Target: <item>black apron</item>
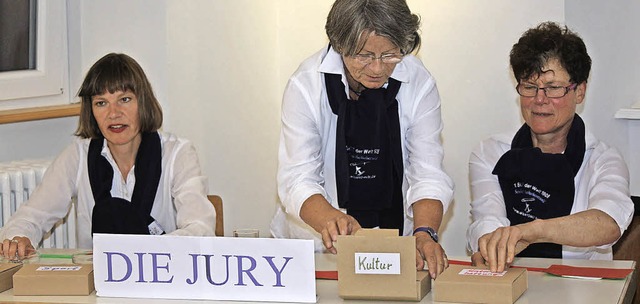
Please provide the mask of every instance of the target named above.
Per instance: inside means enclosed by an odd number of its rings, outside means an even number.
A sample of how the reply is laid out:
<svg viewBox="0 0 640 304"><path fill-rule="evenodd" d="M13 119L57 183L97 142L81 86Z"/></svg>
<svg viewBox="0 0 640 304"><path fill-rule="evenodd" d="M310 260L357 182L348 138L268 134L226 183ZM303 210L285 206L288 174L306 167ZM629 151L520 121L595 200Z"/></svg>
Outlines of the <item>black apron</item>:
<svg viewBox="0 0 640 304"><path fill-rule="evenodd" d="M329 102L333 113L337 115L335 166L338 198L338 204L357 220L363 228L377 227L398 229L402 236L404 221L404 211L402 189L403 167L398 108L398 103L395 98L399 90L401 83L391 77L387 88L365 89L357 101L349 100L345 92L345 88L339 74L325 74L325 81Z"/></svg>
<svg viewBox="0 0 640 304"><path fill-rule="evenodd" d="M104 139L100 138L91 140L88 153L88 168L89 178L95 203L92 214L92 233L131 234L162 234L162 230L154 229L150 230L150 225L155 221L150 214L152 209L160 179L162 158L160 140L158 132L142 133L142 140L136 156L134 172L136 177L136 181L131 202L121 198L113 198L110 193L112 185L114 170L106 158L101 155ZM155 223L153 227L159 227Z"/></svg>
<svg viewBox="0 0 640 304"><path fill-rule="evenodd" d="M570 214L574 201L575 189L574 178L581 166L584 156L586 146L585 139L585 127L581 118L576 113L567 136L567 146L564 154L552 154L544 153L538 148L533 147L530 128L525 123L516 134L511 145L511 150L505 153L499 160L492 173L498 176L504 199L507 214L512 226L532 221L536 219L547 219L565 216ZM536 243L530 245L516 256L525 257L562 258L562 245L551 243Z"/></svg>

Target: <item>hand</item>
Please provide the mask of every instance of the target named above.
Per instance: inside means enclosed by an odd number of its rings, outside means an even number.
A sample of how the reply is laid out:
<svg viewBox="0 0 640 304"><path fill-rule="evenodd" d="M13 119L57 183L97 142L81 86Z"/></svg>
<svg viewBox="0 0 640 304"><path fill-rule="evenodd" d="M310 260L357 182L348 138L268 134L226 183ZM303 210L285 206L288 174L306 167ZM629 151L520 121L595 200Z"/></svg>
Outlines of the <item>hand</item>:
<svg viewBox="0 0 640 304"><path fill-rule="evenodd" d="M5 258L9 260L13 260L17 258L21 260L36 252L34 247L33 247L29 238L17 236L10 240L6 239L1 243L0 252Z"/></svg>
<svg viewBox="0 0 640 304"><path fill-rule="evenodd" d="M478 240L479 250L482 259L489 265L489 269L493 272L502 272L512 264L516 255L527 247L530 243L524 237L523 231L520 226L511 226L498 228L493 232L485 234ZM476 260L480 262L480 260L476 255ZM472 263L474 260L473 255L472 257Z"/></svg>
<svg viewBox="0 0 640 304"><path fill-rule="evenodd" d="M415 234L417 251L416 256L416 266L417 270L422 270L424 267L424 262L426 261L431 277L434 279L449 266L448 260L443 248L437 243L425 232L419 232Z"/></svg>
<svg viewBox="0 0 640 304"><path fill-rule="evenodd" d="M476 252L471 256L471 265L474 266L487 266L486 263L486 261L482 256L480 251Z"/></svg>
<svg viewBox="0 0 640 304"><path fill-rule="evenodd" d="M314 194L307 199L303 204L300 211L300 216L304 222L311 226L314 230L321 234L324 247L331 253L336 254L337 251L333 244L337 239L337 235L352 235L361 227L357 220L351 216L333 207L322 195Z"/></svg>
<svg viewBox="0 0 640 304"><path fill-rule="evenodd" d="M330 253L336 254L337 252L336 248L333 246L333 242L337 241L337 235L351 235L355 233L361 227L357 220L351 216L343 213L337 209L335 215L326 221L321 230L319 231L322 236L322 240L325 247Z"/></svg>

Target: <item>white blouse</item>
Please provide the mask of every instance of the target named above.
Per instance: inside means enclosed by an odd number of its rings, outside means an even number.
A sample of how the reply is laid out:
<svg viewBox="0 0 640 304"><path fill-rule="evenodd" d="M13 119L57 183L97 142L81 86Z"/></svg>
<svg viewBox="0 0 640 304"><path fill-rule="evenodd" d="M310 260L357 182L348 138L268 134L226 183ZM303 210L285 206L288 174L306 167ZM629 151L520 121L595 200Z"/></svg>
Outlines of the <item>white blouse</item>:
<svg viewBox="0 0 640 304"><path fill-rule="evenodd" d="M619 226L621 234L625 231L632 219L634 211L634 205L630 198L629 181L629 174L627 166L622 157L615 149L598 140L587 130L585 135L586 147L584 158L580 169L574 179L575 185L574 201L570 214L590 209L598 209L612 217ZM468 248L474 252L478 252L478 239L485 234L491 232L500 227L510 226L510 222L507 217L504 200L497 176L492 174L493 169L502 155L510 150L514 133L496 135L483 141L475 148L470 157L469 164L472 197L471 210L473 221L467 232ZM582 248L567 246L562 247L563 258L584 259L612 259L612 244Z"/></svg>
<svg viewBox="0 0 640 304"><path fill-rule="evenodd" d="M87 157L90 140L78 138L63 151L47 169L42 182L34 191L28 201L23 204L0 231L0 239L10 239L16 236L27 236L34 246L39 243L45 233L69 211L72 197L77 197L77 238L79 248L92 248L91 224L92 220L92 211L95 204L87 171ZM195 148L189 141L168 133L160 133L162 156L162 171L151 215L168 235L213 236L215 227L215 210L206 197L208 190L208 179L202 175ZM106 144L104 143L102 153L113 167L114 173L111 195L130 201L135 183L134 168L131 169L125 182Z"/></svg>
<svg viewBox="0 0 640 304"><path fill-rule="evenodd" d="M317 252L323 250L320 235L300 219L299 212L305 200L315 194L322 194L334 207L338 208L335 169L335 151L337 116L331 110L327 96L324 73L341 74L346 95L348 86L341 54L325 47L302 63L298 69L291 77L285 89L282 107L282 125L279 150L278 191L282 205L278 207L271 224L271 232L276 237L314 239ZM440 137L443 126L441 118L440 99L434 79L417 57L408 54L395 68L391 76L402 83L397 95L404 173L402 186L405 212L404 232L408 235L412 234L413 224L412 204L421 199L427 198L441 200L445 213L453 196L453 182L442 168L443 150Z"/></svg>

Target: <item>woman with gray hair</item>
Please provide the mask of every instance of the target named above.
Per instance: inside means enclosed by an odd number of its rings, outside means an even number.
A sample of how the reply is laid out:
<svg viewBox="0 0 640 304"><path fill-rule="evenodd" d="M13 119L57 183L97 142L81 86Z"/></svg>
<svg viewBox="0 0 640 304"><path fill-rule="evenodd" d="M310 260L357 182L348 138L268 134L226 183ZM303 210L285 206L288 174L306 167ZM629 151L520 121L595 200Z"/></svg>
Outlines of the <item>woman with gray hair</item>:
<svg viewBox="0 0 640 304"><path fill-rule="evenodd" d="M411 12L404 0L336 0L327 16L326 29L330 44L303 62L290 79L284 93L282 109L282 127L279 151L278 190L282 205L277 210L271 225L272 234L276 237L310 239L315 240L316 249L337 253L334 244L338 235L350 235L361 227L398 229L401 235L415 235L417 248L416 267L421 270L426 264L434 278L449 265L443 249L439 244L437 232L453 194L453 182L442 168L443 152L440 137L442 126L439 96L434 79L419 59L412 55L420 46L419 17Z"/></svg>

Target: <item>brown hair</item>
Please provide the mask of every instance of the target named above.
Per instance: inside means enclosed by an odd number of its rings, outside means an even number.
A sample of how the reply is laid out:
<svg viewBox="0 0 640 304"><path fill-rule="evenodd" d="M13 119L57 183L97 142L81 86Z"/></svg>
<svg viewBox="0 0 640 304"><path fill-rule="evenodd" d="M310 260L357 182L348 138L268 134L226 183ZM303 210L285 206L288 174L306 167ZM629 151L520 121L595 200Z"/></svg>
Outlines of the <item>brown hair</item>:
<svg viewBox="0 0 640 304"><path fill-rule="evenodd" d="M551 59L558 59L562 67L567 70L572 82L579 84L587 81L591 67L592 62L586 48L585 44L578 34L570 30L566 27L553 22L544 22L533 28L527 30L513 47L510 54L510 63L515 77L518 83L522 81L544 73L543 68Z"/></svg>
<svg viewBox="0 0 640 304"><path fill-rule="evenodd" d="M85 138L98 138L103 136L100 131L92 112L92 97L106 93L114 93L118 91L129 91L135 94L138 100L138 116L140 124L140 132L155 132L161 127L163 119L162 109L142 68L134 59L125 54L110 53L98 60L90 69L85 77L78 94L82 99L79 123L75 135Z"/></svg>

